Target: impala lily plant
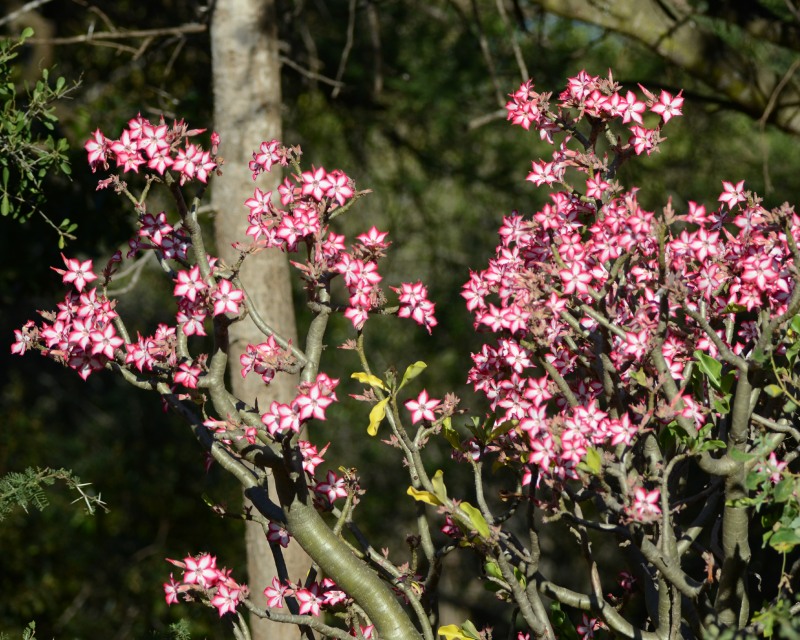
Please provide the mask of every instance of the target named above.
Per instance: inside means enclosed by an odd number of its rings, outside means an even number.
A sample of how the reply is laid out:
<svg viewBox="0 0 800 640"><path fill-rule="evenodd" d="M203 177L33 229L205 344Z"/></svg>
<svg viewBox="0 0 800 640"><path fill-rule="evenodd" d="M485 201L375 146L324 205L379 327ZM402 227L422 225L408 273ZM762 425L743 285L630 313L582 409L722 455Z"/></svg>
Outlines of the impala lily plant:
<svg viewBox="0 0 800 640"><path fill-rule="evenodd" d="M717 203L644 209L635 187L626 188L617 177L621 165L659 150L664 125L682 115L683 95L623 89L614 80L580 72L556 98L526 82L508 99L508 120L552 145L552 156L534 161L526 180L549 192L549 203L531 214L513 213L502 220L496 252L485 267L466 274L462 295L483 343L465 377L490 408L487 415L467 416L454 394L436 398L414 380L427 368L422 360L409 364L402 374L373 372L361 339L372 316L387 313L411 319L430 333L436 328L435 308L422 281L385 288L378 268L391 243L375 226L350 240L335 232L336 220L365 195L343 171L301 167L302 151L274 140L261 143L248 167L255 181L264 171L288 171L276 194L256 188L243 205L249 224L236 264L224 264L207 253L196 213L207 181L220 172L215 133L208 152L195 140L204 131L134 117L116 140L97 131L85 145L92 170L118 169L97 188L112 188L130 200L140 227L124 258L119 251L97 275L91 261L65 257L59 273L69 291L56 310L17 330L13 353L36 349L86 377L100 370L112 370L135 386L156 393L186 421L211 458L242 483L276 557L293 536L315 562L307 577L278 574L264 593L252 593L206 551L170 562L183 572L163 585L168 604L197 599L230 618L237 637L248 637L244 611L291 624L327 637L489 639L492 630L439 621L436 593L449 553L474 553L481 561L480 579L505 607L510 633L520 639L612 636L649 639L712 636L738 629L755 634L772 633L799 583L800 479L797 472L800 305L800 219L789 205L767 210L743 180L724 182ZM407 552L377 553L358 527L354 508L369 509L369 499L343 457L336 460L340 473L318 469L337 446L324 422L342 382L322 372L326 325L332 313L341 313L352 322L360 367L352 376L364 389L353 397L370 405L367 434L387 433L418 513ZM267 249L286 251L304 284L311 321L303 350L270 329L249 299L238 272L249 255ZM151 251L174 284L175 314L150 335L133 335L106 294L122 261L138 260ZM295 400L257 409L226 389L227 329L247 315L264 333L263 343L250 344L236 367L268 384L282 372L300 372ZM550 527L560 527L559 553L578 555L586 573L580 589L553 572L539 543ZM425 446L439 438L474 475L472 486L446 486L443 471L426 464ZM755 552L784 560L777 583L753 594L751 560ZM175 212L149 212L146 199L155 184L171 191ZM306 426L334 441L330 453L303 439ZM137 192L119 177L127 171L144 174L145 185ZM212 335L214 347L203 354L193 336ZM765 550L751 549L753 527L760 531ZM340 277L347 296L337 300L331 284ZM269 482L276 482L278 503L268 499Z"/></svg>

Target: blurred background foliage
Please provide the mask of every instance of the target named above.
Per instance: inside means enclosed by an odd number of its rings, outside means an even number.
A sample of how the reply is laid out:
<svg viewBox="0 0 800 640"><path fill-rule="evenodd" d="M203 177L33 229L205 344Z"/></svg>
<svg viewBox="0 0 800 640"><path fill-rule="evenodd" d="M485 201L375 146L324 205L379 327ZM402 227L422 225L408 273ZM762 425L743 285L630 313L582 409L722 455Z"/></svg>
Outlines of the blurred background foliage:
<svg viewBox="0 0 800 640"><path fill-rule="evenodd" d="M428 284L440 323L431 338L408 322L377 319L366 328L375 372L423 359L431 366L419 380L437 397L454 389L474 411L464 384L471 350L480 345L458 292L472 269L482 269L492 254L501 217L516 209L529 214L542 205L546 195L524 180L533 159L546 152L535 134L512 128L504 121L503 98L524 80L515 53L520 55L540 91L561 92L567 77L583 68L595 75L609 70L627 87L685 89L684 117L669 123L661 153L624 167L620 179L640 186L643 205L660 208L670 196L679 211L689 199L715 206L721 180L744 180L772 205L795 199L799 164L796 137L760 123L643 45L597 26L546 13L533 3L485 0L279 0L278 5L283 59L284 141L304 146L304 163L344 169L360 187L374 190L342 224L350 237L374 225L389 232L394 247L382 269L385 284L422 279ZM101 492L111 511L87 517L63 488L50 490L51 507L40 513L19 510L0 524L0 630L16 636L34 618L41 638L166 638L169 624L186 617L195 635L218 635L224 627L212 611L181 605L167 610L160 587L171 569L164 559L209 550L227 567L243 567L241 525L215 516L200 497L205 492L216 502L239 503L239 489L218 470L204 471L202 451L177 419L163 412L159 401L100 373L84 383L73 373L34 356L11 359L7 347L0 351L0 474L33 466L71 469ZM81 86L55 105L57 136L68 139L73 175L48 174L41 208L53 221L68 218L79 225L65 253L95 259L97 267L132 234L132 212L110 191L95 191L97 177L88 170L82 145L96 127L114 137L134 114L185 118L193 127L213 126L208 31L183 26L208 24L211 8L199 2L141 0L94 4L81 0L53 0L0 26L12 38L31 25L37 33L15 62L11 79L20 91L46 68ZM357 515L378 546L390 545L402 555L402 519L413 511L402 491L407 482L384 470L396 467L395 452L366 437L367 406L345 401L310 435L320 445L332 440L331 460L360 469L364 487L375 495ZM0 219L0 335L12 342L12 330L64 295L51 266L60 264L56 233L35 217L23 224ZM145 333L171 318L170 291L154 269L145 269L137 285L119 299L129 327ZM714 30L783 74L792 63L792 50L778 47L781 57L762 54L771 45L709 13ZM348 377L357 367L355 355L334 348L354 335L347 321L335 322L325 359L331 374L343 379L340 400L359 390ZM86 34L119 30L164 30L153 37L87 41ZM475 600L473 620L492 620ZM432 452L431 466L443 465L445 454Z"/></svg>

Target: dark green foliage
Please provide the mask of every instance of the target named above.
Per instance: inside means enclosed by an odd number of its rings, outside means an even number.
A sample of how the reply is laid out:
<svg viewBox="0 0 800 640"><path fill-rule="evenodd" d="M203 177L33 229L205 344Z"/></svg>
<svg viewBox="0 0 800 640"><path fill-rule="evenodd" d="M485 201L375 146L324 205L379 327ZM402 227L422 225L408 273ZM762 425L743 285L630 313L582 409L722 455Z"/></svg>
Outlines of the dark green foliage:
<svg viewBox="0 0 800 640"><path fill-rule="evenodd" d="M66 469L33 468L29 467L22 472L9 472L4 476L0 478L0 523L15 508L21 508L27 513L31 507L42 511L50 504L44 487L51 486L58 480L62 482L72 491L79 495L75 502L83 501L88 515L94 515L96 508L106 508L98 493L97 497L87 489L90 483L82 483L79 478L70 471Z"/></svg>

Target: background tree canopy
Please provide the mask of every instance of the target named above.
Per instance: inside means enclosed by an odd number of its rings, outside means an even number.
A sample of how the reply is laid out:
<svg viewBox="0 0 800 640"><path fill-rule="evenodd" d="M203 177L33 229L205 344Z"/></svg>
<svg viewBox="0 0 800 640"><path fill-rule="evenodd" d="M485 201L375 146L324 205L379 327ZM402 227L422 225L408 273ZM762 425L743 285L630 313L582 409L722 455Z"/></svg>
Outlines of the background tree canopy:
<svg viewBox="0 0 800 640"><path fill-rule="evenodd" d="M537 152L536 136L521 136L504 122L503 98L530 75L540 90L560 92L565 77L584 68L594 75L612 70L622 84L685 90L685 117L675 123L662 153L629 169L625 178L640 186L643 206L662 206L670 196L678 210L690 200L714 203L722 180L748 179L747 186L766 196L766 207L796 199L796 63L800 22L791 2L621 2L605 13L588 1L450 0L279 1L285 142L303 145L308 163L341 168L374 193L359 205L355 218L389 232L394 245L385 271L389 280L426 280L441 323L431 338L412 327L369 335L378 370L424 356L436 381L428 388L464 394L469 347L475 336L459 292L471 268L479 268L490 255L501 218L515 208L530 212L543 204L524 179ZM34 618L41 637L149 637L167 634L169 623L188 616L195 634L219 634L223 625L198 608L165 606L160 586L170 572L163 559L206 549L234 568L244 560L236 524L220 520L202 500L236 503L239 490L214 470L204 473L202 451L158 402L102 375L91 376L88 387L71 372L36 358L10 360L6 348L0 368L0 407L5 418L0 436L0 474L30 466L71 468L101 492L111 511L87 517L61 488L48 492L52 505L42 512L17 510L0 523L0 548L4 549L0 585L0 629L16 636ZM122 247L132 229L130 214L112 192L98 191L81 146L95 128L116 133L134 114L185 118L193 127L213 126L207 6L173 0L103 3L111 6L52 0L0 23L10 38L31 25L37 33L13 65L11 80L20 90L46 67L81 87L56 105L57 136L69 140L72 177L48 173L40 207L52 221L77 221L77 236L66 252L92 258ZM0 334L8 339L35 309L51 306L60 284L48 267L60 263L57 233L35 217L23 224L4 218L0 244ZM332 447L353 452L365 486L388 497L364 526L381 545L403 541L390 526L412 511L388 474L371 472L385 467L384 452L365 440L363 407L342 405L330 417ZM167 319L158 307L171 296L142 296L161 280L144 269L118 297L126 313L136 313L142 332ZM681 60L658 36L665 28L676 38L692 24L692 51L712 52L724 67ZM340 323L328 358L331 374L346 379L357 363L333 347L352 335L347 321ZM481 609L468 593L461 605Z"/></svg>

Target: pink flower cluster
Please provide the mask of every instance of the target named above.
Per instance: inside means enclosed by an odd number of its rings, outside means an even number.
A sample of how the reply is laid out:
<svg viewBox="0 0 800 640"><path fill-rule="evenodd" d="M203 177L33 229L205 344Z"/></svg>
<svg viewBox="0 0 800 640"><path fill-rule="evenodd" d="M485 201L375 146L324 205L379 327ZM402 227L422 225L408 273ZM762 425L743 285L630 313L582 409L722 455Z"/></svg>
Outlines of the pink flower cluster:
<svg viewBox="0 0 800 640"><path fill-rule="evenodd" d="M180 581L176 581L171 574L169 581L163 584L167 605L178 603L180 595L189 600L192 592L203 594L208 600L210 605L217 609L220 616L230 613L235 613L236 608L241 600L247 597L248 590L246 585L241 585L231 578L231 571L224 568L218 568L216 558L207 553L203 553L196 556L188 556L181 561L168 559L169 562L183 570L183 575Z"/></svg>
<svg viewBox="0 0 800 640"><path fill-rule="evenodd" d="M92 372L102 369L107 362L114 359L118 350L124 343L113 323L118 314L114 310L115 303L93 289L85 290L87 284L98 278L92 269L92 260L82 262L62 256L66 269L52 268L61 275L63 282L74 287L58 305L58 312L40 312L45 320L38 328L33 322L29 322L20 330L15 330L15 342L10 349L13 354L21 355L35 344L43 343L42 353L74 369L85 380Z"/></svg>
<svg viewBox="0 0 800 640"><path fill-rule="evenodd" d="M304 383L298 389L299 393L291 403L286 404L273 401L268 411L260 417L270 435L276 438L280 438L289 433L299 433L302 424L311 419L320 420L326 420L325 412L329 405L338 400L334 391L340 380L332 379L323 373L319 373L314 383Z"/></svg>
<svg viewBox="0 0 800 640"><path fill-rule="evenodd" d="M524 83L507 104L508 119L523 128L534 128L555 148L551 159L534 163L529 180L539 186L555 188L549 203L528 217L515 213L504 219L496 254L484 270L472 273L462 292L477 329L497 336L474 355L468 380L487 397L500 425L512 420L519 423L506 437L513 452L523 443L527 452L515 454L520 463L536 465L540 477L563 480L578 477L578 466L590 448L632 447L639 435L682 415L701 427L705 422L704 407L714 406L706 397L693 397L691 388L648 412L646 380L660 380L660 361L678 386L685 380L684 372L697 350L715 358L750 353L760 335L757 325L744 314L767 309L774 315L784 313L793 291L793 248L800 240L800 218L791 211L767 212L741 182L724 182L719 209L709 211L692 201L685 212L675 213L670 206L657 213L641 208L635 190L623 193L611 179L609 157L595 154L594 142L604 128L630 124L631 138L607 149L618 160L657 149L662 125L681 113L682 96L661 92L659 99L642 87L644 100L631 91L623 93L611 77L605 80L582 72L570 80L554 111L550 110L549 95L536 93L531 82ZM645 520L659 513L658 492L638 488L631 511L635 518ZM626 395L621 406L609 407L600 370L618 378ZM642 129L647 110L661 119L654 129ZM662 266L659 261L658 229L664 230ZM579 125L586 118L593 134L581 135ZM659 323L666 321L666 334L659 334ZM726 322L738 330L725 332Z"/></svg>
<svg viewBox="0 0 800 640"><path fill-rule="evenodd" d="M381 308L385 303L377 261L384 256L390 243L386 241L387 233L373 228L358 237L349 252L344 237L329 230L328 223L339 209L349 204L356 195L352 180L340 170L328 172L322 166L308 171L298 172L285 179L278 189L280 208L273 201L273 193L256 188L252 197L244 203L249 208L247 234L257 246L276 247L295 254L303 243L310 255L306 263L292 262L312 288L338 275L342 276L349 295L348 305L344 313L357 329L361 329L372 311ZM399 317L410 317L430 332L437 322L434 316L435 306L427 299L427 289L421 284L404 284L394 290L400 294ZM261 144L258 152L254 152L250 166L254 179L277 164L288 165L299 151L288 149L273 140Z"/></svg>
<svg viewBox="0 0 800 640"><path fill-rule="evenodd" d="M173 293L178 299L178 307L177 320L186 335L205 335L204 321L210 311L214 316L226 314L238 315L244 299L244 292L234 288L229 279L220 278L212 286L203 279L198 264L189 269L178 272Z"/></svg>
<svg viewBox="0 0 800 640"><path fill-rule="evenodd" d="M139 229L138 236L128 241L130 249L126 257L130 259L136 256L141 250L157 250L163 258L170 260L186 261L188 257L188 251L191 246L190 239L184 230L172 226L167 222L166 212L162 211L155 216L149 213L141 214L139 218Z"/></svg>
<svg viewBox="0 0 800 640"><path fill-rule="evenodd" d="M128 122L128 126L120 135L119 139L108 139L98 128L84 146L88 155L88 160L93 172L100 166L107 170L109 160L114 160L118 168L125 172L133 171L137 173L142 165L163 176L168 168L179 173L181 185L188 180L197 180L205 184L210 173L217 168L217 163L209 151L204 151L200 146L187 142L189 138L206 131L201 129L190 130L183 121L176 121L169 128L162 118L158 124L153 124L138 115ZM182 141L186 141L185 147L179 148Z"/></svg>
<svg viewBox="0 0 800 640"><path fill-rule="evenodd" d="M300 615L306 615L319 616L323 610L332 608L348 601L348 596L338 588L334 581L326 577L320 582L315 582L303 587L287 581L283 582L274 576L272 584L263 591L267 601L267 606L271 608L283 608L285 598L293 597L297 600L299 607L298 611Z"/></svg>

